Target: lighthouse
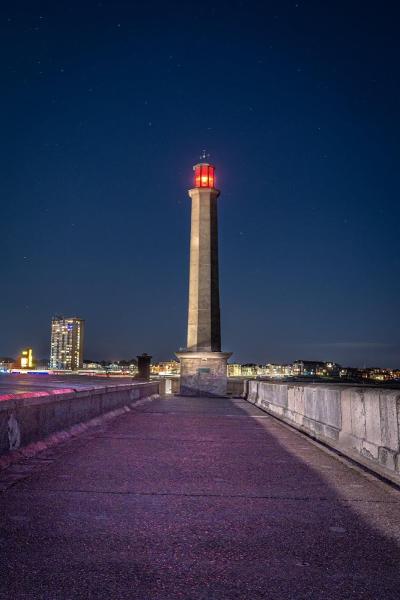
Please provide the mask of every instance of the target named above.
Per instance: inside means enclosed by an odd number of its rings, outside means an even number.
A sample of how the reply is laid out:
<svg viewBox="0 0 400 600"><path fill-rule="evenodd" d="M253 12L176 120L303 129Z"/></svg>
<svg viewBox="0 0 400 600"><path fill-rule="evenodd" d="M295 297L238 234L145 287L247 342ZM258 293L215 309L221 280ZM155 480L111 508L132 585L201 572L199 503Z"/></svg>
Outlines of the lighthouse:
<svg viewBox="0 0 400 600"><path fill-rule="evenodd" d="M219 293L218 251L218 199L220 192L215 186L215 167L208 163L202 162L194 166L194 185L188 192L191 202L190 270L189 275L189 295L187 341L186 351L177 353L181 371L180 390L181 395L200 396L225 396L227 386L227 361L231 353L221 352L220 298Z"/></svg>

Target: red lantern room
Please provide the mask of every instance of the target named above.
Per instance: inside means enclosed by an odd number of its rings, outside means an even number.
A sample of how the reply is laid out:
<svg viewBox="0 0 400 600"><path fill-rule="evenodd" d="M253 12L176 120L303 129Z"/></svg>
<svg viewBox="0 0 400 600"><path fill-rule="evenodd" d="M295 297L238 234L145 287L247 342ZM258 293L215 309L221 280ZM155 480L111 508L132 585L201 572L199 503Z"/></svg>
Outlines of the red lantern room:
<svg viewBox="0 0 400 600"><path fill-rule="evenodd" d="M194 182L195 187L202 188L214 188L215 180L215 167L207 163L201 163L194 166L193 169L195 173Z"/></svg>

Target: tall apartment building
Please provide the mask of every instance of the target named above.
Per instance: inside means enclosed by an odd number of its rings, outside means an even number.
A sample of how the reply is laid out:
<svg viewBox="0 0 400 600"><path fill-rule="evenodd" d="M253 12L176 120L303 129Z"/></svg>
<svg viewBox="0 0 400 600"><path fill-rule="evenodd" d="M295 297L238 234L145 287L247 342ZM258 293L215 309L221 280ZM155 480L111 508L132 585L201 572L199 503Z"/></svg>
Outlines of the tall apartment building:
<svg viewBox="0 0 400 600"><path fill-rule="evenodd" d="M83 349L84 327L84 320L76 317L66 318L62 316L57 316L52 318L51 343L50 368L55 369L75 370L83 367Z"/></svg>

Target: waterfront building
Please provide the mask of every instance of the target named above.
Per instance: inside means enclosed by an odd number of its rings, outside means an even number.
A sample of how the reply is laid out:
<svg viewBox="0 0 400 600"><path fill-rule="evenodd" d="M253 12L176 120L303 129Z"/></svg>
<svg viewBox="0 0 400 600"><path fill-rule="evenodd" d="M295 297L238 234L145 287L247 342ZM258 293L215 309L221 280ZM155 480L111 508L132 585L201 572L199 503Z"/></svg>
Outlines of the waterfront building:
<svg viewBox="0 0 400 600"><path fill-rule="evenodd" d="M227 371L228 377L240 377L242 374L242 365L237 363L232 363L227 365Z"/></svg>
<svg viewBox="0 0 400 600"><path fill-rule="evenodd" d="M269 363L266 366L266 376L271 378L290 377L292 374L292 365L283 364L283 365Z"/></svg>
<svg viewBox="0 0 400 600"><path fill-rule="evenodd" d="M33 366L33 353L32 348L26 348L22 351L18 361L21 368L24 369L32 368Z"/></svg>
<svg viewBox="0 0 400 600"><path fill-rule="evenodd" d="M319 361L298 360L293 363L292 368L293 375L296 376L302 375L303 376L315 376L321 373L326 367L326 363Z"/></svg>
<svg viewBox="0 0 400 600"><path fill-rule="evenodd" d="M258 367L256 364L252 363L246 363L248 364L243 364L241 370L242 376L249 377L256 377L257 375L257 371Z"/></svg>
<svg viewBox="0 0 400 600"><path fill-rule="evenodd" d="M51 340L50 369L72 370L82 369L83 364L84 320L77 317L69 317L57 316L52 319Z"/></svg>
<svg viewBox="0 0 400 600"><path fill-rule="evenodd" d="M1 357L0 360L0 372L7 372L11 370L13 368L15 361L13 358L5 357Z"/></svg>
<svg viewBox="0 0 400 600"><path fill-rule="evenodd" d="M267 373L266 365L265 365L260 364L256 366L256 372L258 377L265 377Z"/></svg>
<svg viewBox="0 0 400 600"><path fill-rule="evenodd" d="M370 367L372 368L367 368L363 370L362 375L363 378L378 381L387 381L393 378L392 374L390 369L381 368L375 367Z"/></svg>
<svg viewBox="0 0 400 600"><path fill-rule="evenodd" d="M85 361L87 362L83 362L83 368L84 370L99 371L103 370L103 366L99 362L89 361Z"/></svg>
<svg viewBox="0 0 400 600"><path fill-rule="evenodd" d="M179 375L180 367L179 362L174 360L168 361L163 361L156 363L151 363L150 370L151 374L163 376L168 375Z"/></svg>

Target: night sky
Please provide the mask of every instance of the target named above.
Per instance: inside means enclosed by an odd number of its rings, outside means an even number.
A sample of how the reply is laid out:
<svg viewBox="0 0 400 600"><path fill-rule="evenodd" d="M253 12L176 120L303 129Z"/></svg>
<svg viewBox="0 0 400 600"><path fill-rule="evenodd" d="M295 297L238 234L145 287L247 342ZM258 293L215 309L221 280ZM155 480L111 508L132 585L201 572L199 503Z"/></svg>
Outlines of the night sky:
<svg viewBox="0 0 400 600"><path fill-rule="evenodd" d="M205 148L217 170L220 228L220 266L223 346L239 362L290 362L296 359L336 360L344 365L400 367L399 300L400 295L399 180L399 15L395 2L244 2L83 2L3 2L1 16L1 257L0 355L16 356L23 346L32 346L37 357L49 356L51 316L57 313L86 319L85 358L128 358L145 351L165 360L186 343L190 201L186 193L192 182L192 166Z"/></svg>

